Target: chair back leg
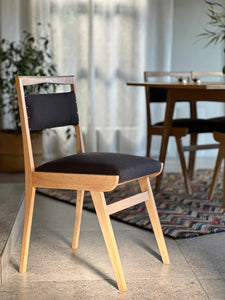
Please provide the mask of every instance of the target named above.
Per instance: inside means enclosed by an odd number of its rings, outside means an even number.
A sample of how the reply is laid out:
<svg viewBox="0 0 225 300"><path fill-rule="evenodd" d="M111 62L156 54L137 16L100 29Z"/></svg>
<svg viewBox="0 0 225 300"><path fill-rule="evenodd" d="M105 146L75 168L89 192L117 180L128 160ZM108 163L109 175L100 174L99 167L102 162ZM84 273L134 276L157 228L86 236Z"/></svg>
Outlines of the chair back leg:
<svg viewBox="0 0 225 300"><path fill-rule="evenodd" d="M189 175L187 171L185 160L182 144L181 139L180 137L176 137L176 141L178 152L180 158L181 166L183 174L186 190L189 195L193 194L192 193L192 189L191 188Z"/></svg>
<svg viewBox="0 0 225 300"><path fill-rule="evenodd" d="M150 130L148 127L147 132L147 137L146 152L146 157L150 157L151 144L152 136L150 132Z"/></svg>
<svg viewBox="0 0 225 300"><path fill-rule="evenodd" d="M214 170L212 181L210 188L209 197L208 195L209 200L212 200L215 190L216 184L217 179L220 168L223 160L225 156L225 153L224 144L222 143L219 148L219 151L217 157L216 164ZM225 207L224 204L223 202L223 207Z"/></svg>
<svg viewBox="0 0 225 300"><path fill-rule="evenodd" d="M194 174L194 170L196 154L196 153L195 149L194 151L190 151L189 158L189 162L188 169L189 177L192 178L193 178ZM190 145L192 146L196 146L197 144L197 140L198 136L197 133L193 133L195 134L191 134L191 140Z"/></svg>
<svg viewBox="0 0 225 300"><path fill-rule="evenodd" d="M25 204L24 221L24 225L22 243L21 253L20 264L19 272L21 273L25 273L27 268L27 263L29 250L30 238L31 230L33 215L34 204L36 188L32 187L29 183L26 184L25 195Z"/></svg>
<svg viewBox="0 0 225 300"><path fill-rule="evenodd" d="M145 177L140 179L139 180L139 184L142 192L143 192L147 191L149 196L149 200L145 201L145 203L149 216L152 226L155 236L158 246L162 259L164 264L168 264L170 263L167 249L159 218L154 198L149 180L150 179Z"/></svg>
<svg viewBox="0 0 225 300"><path fill-rule="evenodd" d="M224 168L223 173L223 205L222 203L224 209L225 207L225 165L224 163L223 170Z"/></svg>
<svg viewBox="0 0 225 300"><path fill-rule="evenodd" d="M82 216L82 212L84 196L84 190L79 190L77 191L76 204L75 219L73 235L72 245L72 249L77 249L78 247L80 233L80 229Z"/></svg>
<svg viewBox="0 0 225 300"><path fill-rule="evenodd" d="M91 192L91 194L95 208L98 219L103 235L108 252L111 262L116 279L119 291L125 291L128 289L127 288L123 272L121 263L117 246L110 219L109 214L107 210L106 204L105 197L103 192Z"/></svg>

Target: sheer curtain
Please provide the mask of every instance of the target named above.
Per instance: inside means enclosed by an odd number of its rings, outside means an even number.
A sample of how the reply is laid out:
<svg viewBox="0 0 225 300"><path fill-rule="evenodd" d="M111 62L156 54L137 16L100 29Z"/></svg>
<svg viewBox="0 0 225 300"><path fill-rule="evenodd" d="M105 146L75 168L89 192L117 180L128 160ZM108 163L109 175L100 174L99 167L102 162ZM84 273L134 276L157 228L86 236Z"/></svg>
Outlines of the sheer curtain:
<svg viewBox="0 0 225 300"><path fill-rule="evenodd" d="M71 0L66 2L58 1L52 1L51 7L52 17L52 36L56 58L59 63L59 73L71 73L76 75L78 99L82 124L84 131L85 143L87 150L108 151L135 153L144 153L145 131L145 121L144 90L126 87L126 81L140 79L145 68L146 28L146 1L105 1L101 0L89 1L77 1Z"/></svg>
<svg viewBox="0 0 225 300"><path fill-rule="evenodd" d="M143 70L148 69L169 69L171 60L173 19L173 1L153 0L149 1L145 0L134 1L120 0L113 1L95 0L89 1L79 0L69 0L65 2L59 1L51 1L51 22L53 46L58 67L59 74L76 74L77 92L82 124L84 131L85 143L87 151L110 151L132 153L144 155L146 142L146 118L144 89L125 86L127 80L143 80Z"/></svg>
<svg viewBox="0 0 225 300"><path fill-rule="evenodd" d="M25 28L34 32L38 21L42 23L42 31L50 36L53 52L59 75L74 74L76 78L77 95L80 113L81 124L83 129L86 151L108 151L130 153L145 155L146 139L146 117L144 88L137 88L125 85L127 81L143 80L143 70L169 70L171 61L173 22L173 0L116 0L112 1L98 0L69 0L65 1L59 0L20 0L20 17L19 26L21 30ZM72 153L74 149L74 142L72 138L67 140L64 131L60 130L44 136L45 153L46 159Z"/></svg>

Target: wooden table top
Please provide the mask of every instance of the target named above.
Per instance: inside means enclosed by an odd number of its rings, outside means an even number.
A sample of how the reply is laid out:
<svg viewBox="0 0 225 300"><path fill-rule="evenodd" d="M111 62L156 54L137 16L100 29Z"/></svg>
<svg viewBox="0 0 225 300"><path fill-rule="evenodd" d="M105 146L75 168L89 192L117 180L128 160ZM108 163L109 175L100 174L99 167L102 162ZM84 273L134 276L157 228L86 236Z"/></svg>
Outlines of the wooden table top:
<svg viewBox="0 0 225 300"><path fill-rule="evenodd" d="M155 87L167 88L178 89L187 89L206 90L221 90L225 89L225 82L202 82L198 84L192 83L186 83L162 82L127 82L127 85L136 86Z"/></svg>

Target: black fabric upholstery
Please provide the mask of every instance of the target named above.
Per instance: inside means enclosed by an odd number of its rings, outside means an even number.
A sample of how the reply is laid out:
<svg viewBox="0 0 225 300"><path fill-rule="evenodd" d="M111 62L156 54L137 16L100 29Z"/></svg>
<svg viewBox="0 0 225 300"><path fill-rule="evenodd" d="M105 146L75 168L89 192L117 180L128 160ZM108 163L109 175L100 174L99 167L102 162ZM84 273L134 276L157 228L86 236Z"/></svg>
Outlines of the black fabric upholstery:
<svg viewBox="0 0 225 300"><path fill-rule="evenodd" d="M161 164L157 161L149 158L131 155L115 153L100 153L95 152L91 153L87 153L77 154L58 159L44 164L36 168L36 171L45 172L70 173L86 174L111 175L119 175L119 181L120 183L137 178L153 174L159 172L161 168Z"/></svg>
<svg viewBox="0 0 225 300"><path fill-rule="evenodd" d="M150 102L158 102L158 103L162 102L162 103L167 101L167 88L151 87L150 89L149 87ZM186 101L184 100L177 100L177 102L180 101Z"/></svg>
<svg viewBox="0 0 225 300"><path fill-rule="evenodd" d="M66 93L46 94L28 95L25 97L26 101L29 125L31 131L36 131L48 128L64 126L69 125L77 125L79 122L75 93L73 92Z"/></svg>
<svg viewBox="0 0 225 300"><path fill-rule="evenodd" d="M172 126L175 127L183 127L188 128L188 133L204 133L216 131L217 124L213 122L214 121L203 119L198 119L194 120L190 119L175 119L174 121L173 119ZM163 126L163 122L159 122L155 124L153 125L155 126ZM225 122L224 123L225 125Z"/></svg>
<svg viewBox="0 0 225 300"><path fill-rule="evenodd" d="M225 132L225 117L220 117L216 118L211 118L210 121L212 123L213 131L224 132Z"/></svg>
<svg viewBox="0 0 225 300"><path fill-rule="evenodd" d="M152 87L149 89L150 97L150 101L153 102L166 102L167 100L167 89L165 88Z"/></svg>

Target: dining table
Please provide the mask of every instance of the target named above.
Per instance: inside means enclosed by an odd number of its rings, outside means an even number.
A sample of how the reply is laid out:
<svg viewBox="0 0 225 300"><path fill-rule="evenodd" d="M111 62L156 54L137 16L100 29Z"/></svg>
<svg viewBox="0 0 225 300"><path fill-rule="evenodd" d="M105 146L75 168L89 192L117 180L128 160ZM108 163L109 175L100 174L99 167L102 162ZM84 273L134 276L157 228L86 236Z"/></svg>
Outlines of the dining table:
<svg viewBox="0 0 225 300"><path fill-rule="evenodd" d="M225 102L225 82L200 82L196 83L190 82L185 83L173 82L126 82L130 86L156 88L163 88L167 89L167 98L165 114L164 120L163 133L160 150L159 161L165 163L166 154L168 145L169 138L172 127L172 122L175 105L176 101L195 101L193 102L204 101ZM159 191L160 189L163 173L161 173L156 180L155 190Z"/></svg>

